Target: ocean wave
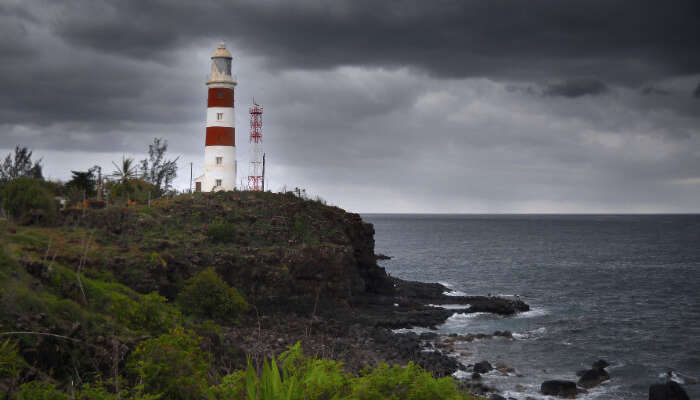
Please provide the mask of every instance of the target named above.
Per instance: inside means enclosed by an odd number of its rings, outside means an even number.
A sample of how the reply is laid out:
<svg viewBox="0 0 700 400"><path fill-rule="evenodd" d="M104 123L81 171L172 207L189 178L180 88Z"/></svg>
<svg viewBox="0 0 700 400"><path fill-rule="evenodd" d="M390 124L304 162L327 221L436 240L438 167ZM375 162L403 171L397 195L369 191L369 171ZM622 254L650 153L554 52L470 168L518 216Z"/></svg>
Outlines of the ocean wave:
<svg viewBox="0 0 700 400"><path fill-rule="evenodd" d="M450 296L466 296L466 293L463 292L458 290L449 290L451 291L447 291L443 292L443 295Z"/></svg>
<svg viewBox="0 0 700 400"><path fill-rule="evenodd" d="M478 318L485 315L489 315L488 313L478 312L476 313L454 313L441 325L441 329L447 329L448 331L452 331L456 330L460 331L467 327L473 319Z"/></svg>
<svg viewBox="0 0 700 400"><path fill-rule="evenodd" d="M503 391L502 395L507 398L513 398L519 400L533 399L542 400L549 400L558 399L558 397L544 395L539 392L540 385L536 384L527 384L525 385L520 385L525 389L524 391L508 390ZM581 400L593 400L603 397L608 398L610 394L618 392L621 386L617 385L610 385L608 381L594 388L587 390L587 393L582 393L577 396L576 399Z"/></svg>
<svg viewBox="0 0 700 400"><path fill-rule="evenodd" d="M692 377L686 375L679 372L674 371L670 371L670 380L682 385L693 385L698 383L698 380ZM668 372L664 373L660 373L657 377L664 380L669 378Z"/></svg>
<svg viewBox="0 0 700 400"><path fill-rule="evenodd" d="M543 316L549 314L549 312L546 308L542 307L530 307L532 308L528 311L519 313L512 318L530 318Z"/></svg>
<svg viewBox="0 0 700 400"><path fill-rule="evenodd" d="M466 293L463 292L455 289L453 284L446 282L438 281L438 283L448 288L448 290L443 292L443 295L450 296L466 296Z"/></svg>
<svg viewBox="0 0 700 400"><path fill-rule="evenodd" d="M413 327L409 328L403 328L393 329L392 332L397 334L412 333L420 334L426 332L431 332L433 331L428 328L422 327Z"/></svg>
<svg viewBox="0 0 700 400"><path fill-rule="evenodd" d="M538 338L542 336L547 333L547 328L545 327L541 327L536 329L524 332L525 333L513 333L513 338L519 340L534 339Z"/></svg>

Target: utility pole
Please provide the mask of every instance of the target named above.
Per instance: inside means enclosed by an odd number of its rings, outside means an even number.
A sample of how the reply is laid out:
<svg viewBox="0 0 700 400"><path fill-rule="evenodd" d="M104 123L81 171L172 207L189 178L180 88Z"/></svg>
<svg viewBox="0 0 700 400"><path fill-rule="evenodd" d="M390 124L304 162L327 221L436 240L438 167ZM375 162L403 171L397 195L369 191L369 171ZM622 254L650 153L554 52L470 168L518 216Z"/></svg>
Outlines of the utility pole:
<svg viewBox="0 0 700 400"><path fill-rule="evenodd" d="M263 153L262 162L262 183L261 187L263 192L265 191L265 173L266 153Z"/></svg>
<svg viewBox="0 0 700 400"><path fill-rule="evenodd" d="M193 171L193 164L194 163L190 162L190 176L189 191L190 195L192 193L192 189Z"/></svg>

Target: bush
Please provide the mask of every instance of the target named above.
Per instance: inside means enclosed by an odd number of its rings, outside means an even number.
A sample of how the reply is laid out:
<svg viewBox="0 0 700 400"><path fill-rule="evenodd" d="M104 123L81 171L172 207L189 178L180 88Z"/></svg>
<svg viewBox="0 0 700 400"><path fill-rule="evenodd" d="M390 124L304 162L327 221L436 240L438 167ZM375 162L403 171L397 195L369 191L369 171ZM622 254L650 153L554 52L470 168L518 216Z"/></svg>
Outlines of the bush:
<svg viewBox="0 0 700 400"><path fill-rule="evenodd" d="M7 388L11 393L15 388L15 386L19 380L20 375L28 366L24 359L18 354L18 348L16 343L8 339L3 342L0 342L0 382L6 382L8 387Z"/></svg>
<svg viewBox="0 0 700 400"><path fill-rule="evenodd" d="M249 360L247 371L238 371L223 378L221 384L212 388L212 393L220 399L235 399L262 400L283 399L292 400L325 399L348 400L352 399L437 400L475 400L472 396L459 391L455 380L451 377L436 379L429 373L412 363L404 367L398 366L390 367L384 363L374 370L368 369L359 376L344 372L342 364L331 360L318 359L314 357L304 357L301 352L300 344L298 343L279 356L277 360L265 361L261 373L256 373Z"/></svg>
<svg viewBox="0 0 700 400"><path fill-rule="evenodd" d="M33 381L21 386L15 397L18 400L71 400L71 397L57 390L53 384L43 382Z"/></svg>
<svg viewBox="0 0 700 400"><path fill-rule="evenodd" d="M193 315L200 317L237 322L241 314L248 309L248 305L236 289L231 287L219 277L213 268L208 268L188 280L185 287L179 295L178 300L184 312Z"/></svg>
<svg viewBox="0 0 700 400"><path fill-rule="evenodd" d="M150 199L154 199L158 197L159 189L154 185L141 179L128 179L125 183L119 182L108 182L105 186L109 193L109 197L113 200L127 200L143 204L147 203L150 195Z"/></svg>
<svg viewBox="0 0 700 400"><path fill-rule="evenodd" d="M51 222L57 214L58 205L50 191L44 186L44 182L38 179L24 177L20 177L12 181L3 187L2 192L2 206L11 218L18 220L24 223L39 222Z"/></svg>
<svg viewBox="0 0 700 400"><path fill-rule="evenodd" d="M238 230L235 224L221 221L222 222L215 222L210 225L207 230L207 236L212 242L219 243L229 243L235 241L238 231Z"/></svg>
<svg viewBox="0 0 700 400"><path fill-rule="evenodd" d="M175 328L169 333L140 343L129 357L127 364L128 371L142 382L144 392L148 394L162 394L163 398L177 400L200 399L207 390L207 378L210 368L211 355L201 350L200 345L201 339L192 333L181 328Z"/></svg>
<svg viewBox="0 0 700 400"><path fill-rule="evenodd" d="M116 295L113 303L110 308L110 312L116 317L118 321L126 325L132 329L141 330L157 334L163 333L168 331L181 321L181 316L178 310L168 303L166 299L154 292L149 294L140 296L137 300L133 300L125 295Z"/></svg>

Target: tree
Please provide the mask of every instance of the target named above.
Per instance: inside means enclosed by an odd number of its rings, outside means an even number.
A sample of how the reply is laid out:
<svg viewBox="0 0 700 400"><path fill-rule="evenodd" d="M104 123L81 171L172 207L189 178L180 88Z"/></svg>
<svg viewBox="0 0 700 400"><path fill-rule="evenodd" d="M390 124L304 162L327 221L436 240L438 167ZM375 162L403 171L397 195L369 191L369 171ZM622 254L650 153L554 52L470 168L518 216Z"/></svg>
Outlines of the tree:
<svg viewBox="0 0 700 400"><path fill-rule="evenodd" d="M71 180L66 183L66 187L73 188L81 192L84 192L87 197L92 197L96 195L96 184L97 186L96 178L94 173L96 166L85 171L71 171L72 175Z"/></svg>
<svg viewBox="0 0 700 400"><path fill-rule="evenodd" d="M126 158L124 155L122 158L121 166L114 162L111 163L117 168L113 171L112 176L118 179L121 184L127 185L129 180L136 178L136 167L132 158Z"/></svg>
<svg viewBox="0 0 700 400"><path fill-rule="evenodd" d="M8 154L0 166L0 184L6 183L20 177L27 177L39 179L43 179L42 172L41 159L33 163L31 159L32 155L32 151L25 147L16 146L14 153L14 158L12 153Z"/></svg>
<svg viewBox="0 0 700 400"><path fill-rule="evenodd" d="M47 189L44 181L27 177L20 177L13 180L4 186L0 192L2 200L2 206L12 218L19 220L24 223L28 223L38 221L51 222L57 211L57 203L54 199L52 193Z"/></svg>
<svg viewBox="0 0 700 400"><path fill-rule="evenodd" d="M141 178L155 185L160 193L168 191L171 188L173 180L177 177L177 163L178 157L166 161L165 154L167 150L167 141L158 138L154 138L153 143L149 145L148 158L141 161Z"/></svg>

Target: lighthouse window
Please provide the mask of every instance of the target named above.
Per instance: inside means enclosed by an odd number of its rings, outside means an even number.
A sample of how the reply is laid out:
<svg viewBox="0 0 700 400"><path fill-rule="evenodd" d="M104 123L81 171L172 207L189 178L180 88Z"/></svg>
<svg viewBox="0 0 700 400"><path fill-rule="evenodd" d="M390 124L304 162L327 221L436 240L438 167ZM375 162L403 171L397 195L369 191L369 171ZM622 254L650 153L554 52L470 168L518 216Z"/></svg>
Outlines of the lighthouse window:
<svg viewBox="0 0 700 400"><path fill-rule="evenodd" d="M216 165L221 165L222 163L222 157L216 157Z"/></svg>
<svg viewBox="0 0 700 400"><path fill-rule="evenodd" d="M216 179L216 185L217 187L222 185L222 180L220 179Z"/></svg>
<svg viewBox="0 0 700 400"><path fill-rule="evenodd" d="M218 121L222 120L223 116L223 113L217 113L217 120L220 120Z"/></svg>

